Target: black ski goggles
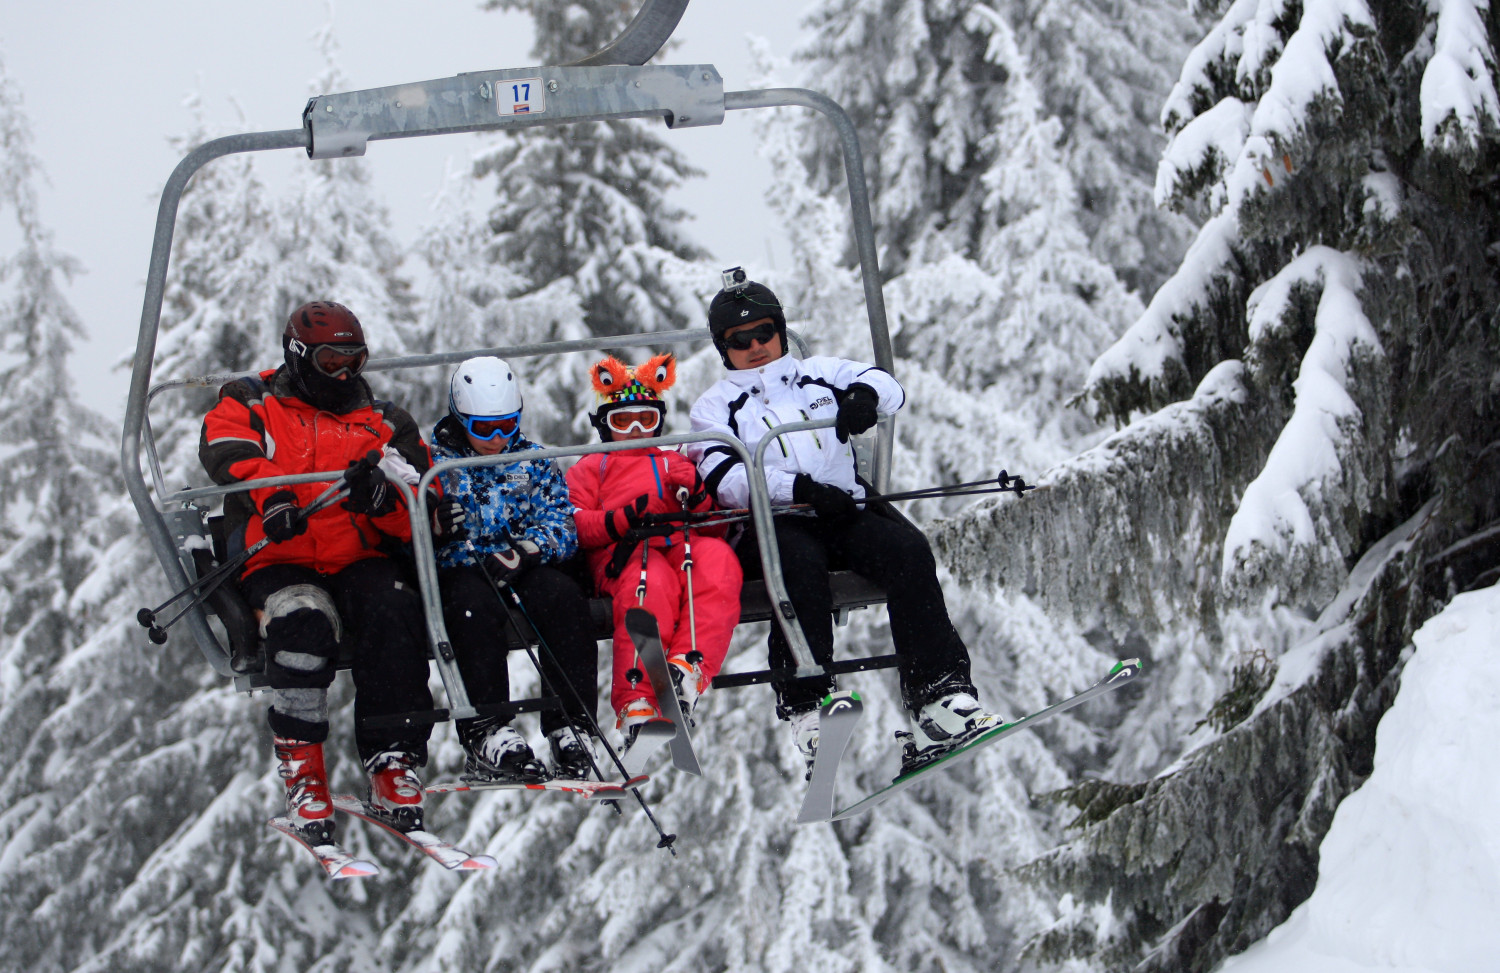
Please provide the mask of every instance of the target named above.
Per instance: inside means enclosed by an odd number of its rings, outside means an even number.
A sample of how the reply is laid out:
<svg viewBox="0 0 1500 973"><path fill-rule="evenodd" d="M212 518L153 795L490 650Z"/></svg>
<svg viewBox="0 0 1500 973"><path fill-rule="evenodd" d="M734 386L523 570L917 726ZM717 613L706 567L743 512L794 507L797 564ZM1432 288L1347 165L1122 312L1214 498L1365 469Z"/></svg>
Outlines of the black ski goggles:
<svg viewBox="0 0 1500 973"><path fill-rule="evenodd" d="M311 356L314 364L321 373L334 378L357 376L361 372L368 360L368 351L366 345L343 345L321 344L313 347Z"/></svg>
<svg viewBox="0 0 1500 973"><path fill-rule="evenodd" d="M750 349L756 342L767 343L779 333L779 327L773 322L769 322L734 333L724 338L723 342L727 348L744 351Z"/></svg>

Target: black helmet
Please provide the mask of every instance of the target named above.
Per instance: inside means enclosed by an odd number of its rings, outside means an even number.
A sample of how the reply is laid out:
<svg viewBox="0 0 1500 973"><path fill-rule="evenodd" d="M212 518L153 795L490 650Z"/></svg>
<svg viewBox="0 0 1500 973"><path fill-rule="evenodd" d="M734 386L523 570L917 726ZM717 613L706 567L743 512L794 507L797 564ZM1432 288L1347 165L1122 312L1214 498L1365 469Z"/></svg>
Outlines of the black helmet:
<svg viewBox="0 0 1500 973"><path fill-rule="evenodd" d="M368 360L368 351L362 327L356 316L346 307L335 302L317 301L304 304L292 312L284 328L282 339L286 365L294 385L305 400L320 408L337 412L346 411L359 397L359 375Z"/></svg>
<svg viewBox="0 0 1500 973"><path fill-rule="evenodd" d="M774 323L781 338L783 352L787 351L786 322L783 308L773 292L762 283L747 281L720 291L709 304L708 323L714 343L726 367L731 367L723 339L724 333L736 325L755 321L769 317Z"/></svg>

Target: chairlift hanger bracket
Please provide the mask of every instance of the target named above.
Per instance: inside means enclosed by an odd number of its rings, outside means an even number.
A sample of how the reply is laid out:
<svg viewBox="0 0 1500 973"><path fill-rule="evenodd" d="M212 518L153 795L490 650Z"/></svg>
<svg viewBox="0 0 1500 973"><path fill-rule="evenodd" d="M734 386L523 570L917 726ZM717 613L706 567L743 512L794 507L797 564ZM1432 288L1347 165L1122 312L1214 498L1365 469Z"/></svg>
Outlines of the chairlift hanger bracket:
<svg viewBox="0 0 1500 973"><path fill-rule="evenodd" d="M663 117L670 129L722 124L725 112L723 79L714 65L701 65L597 66L549 66L476 72L423 82L317 96L309 101L302 115L311 159L326 159L365 155L368 140L426 136L616 118Z"/></svg>

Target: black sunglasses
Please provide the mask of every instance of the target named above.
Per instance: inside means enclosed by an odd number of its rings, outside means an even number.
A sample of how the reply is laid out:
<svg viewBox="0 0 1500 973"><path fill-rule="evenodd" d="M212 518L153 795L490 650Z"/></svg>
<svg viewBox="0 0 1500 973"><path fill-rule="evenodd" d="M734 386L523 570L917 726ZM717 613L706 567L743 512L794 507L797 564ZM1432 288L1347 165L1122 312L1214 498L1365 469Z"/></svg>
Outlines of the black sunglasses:
<svg viewBox="0 0 1500 973"><path fill-rule="evenodd" d="M774 323L766 323L740 331L726 337L723 341L727 347L736 350L749 350L755 342L767 342L777 335L778 329Z"/></svg>

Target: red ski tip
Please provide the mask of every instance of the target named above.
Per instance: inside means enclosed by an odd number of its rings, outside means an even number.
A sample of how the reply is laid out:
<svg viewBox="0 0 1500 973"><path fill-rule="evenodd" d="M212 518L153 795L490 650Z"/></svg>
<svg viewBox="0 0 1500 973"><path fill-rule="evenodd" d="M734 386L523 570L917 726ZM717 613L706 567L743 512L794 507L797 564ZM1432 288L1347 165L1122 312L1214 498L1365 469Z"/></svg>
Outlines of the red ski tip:
<svg viewBox="0 0 1500 973"><path fill-rule="evenodd" d="M490 855L472 855L465 861L460 864L458 868L464 870L478 870L491 869L497 867L497 860Z"/></svg>

